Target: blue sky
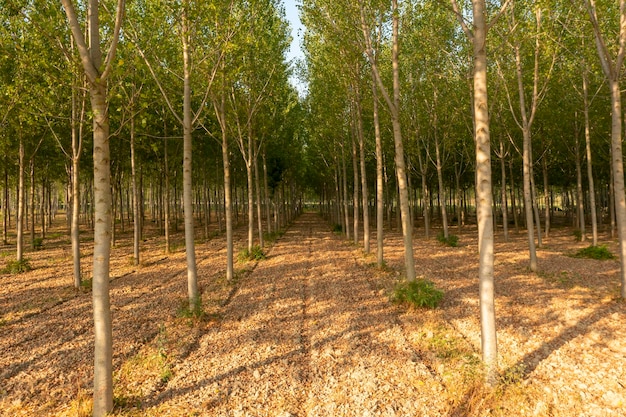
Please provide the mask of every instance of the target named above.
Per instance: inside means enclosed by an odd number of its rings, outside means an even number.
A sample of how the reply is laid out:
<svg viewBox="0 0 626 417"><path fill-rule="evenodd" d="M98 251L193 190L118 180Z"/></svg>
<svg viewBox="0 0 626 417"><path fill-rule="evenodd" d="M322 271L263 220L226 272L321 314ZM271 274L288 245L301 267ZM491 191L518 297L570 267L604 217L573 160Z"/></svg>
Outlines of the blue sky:
<svg viewBox="0 0 626 417"><path fill-rule="evenodd" d="M300 4L300 0L283 0L283 5L284 3L287 19L289 20L292 32L292 38L291 47L287 55L287 59L291 61L295 64L296 59L304 60L304 56L300 47L304 32L304 29L299 18L299 11L296 5ZM302 96L306 95L307 86L299 80L295 74L290 77L291 82Z"/></svg>
<svg viewBox="0 0 626 417"><path fill-rule="evenodd" d="M291 48L288 55L288 59L297 58L303 58L302 52L300 48L300 43L302 39L303 33L303 27L300 21L299 16L299 12L296 6L299 2L298 0L283 0L286 12L286 16L290 23L292 31L292 35L293 39L291 44Z"/></svg>

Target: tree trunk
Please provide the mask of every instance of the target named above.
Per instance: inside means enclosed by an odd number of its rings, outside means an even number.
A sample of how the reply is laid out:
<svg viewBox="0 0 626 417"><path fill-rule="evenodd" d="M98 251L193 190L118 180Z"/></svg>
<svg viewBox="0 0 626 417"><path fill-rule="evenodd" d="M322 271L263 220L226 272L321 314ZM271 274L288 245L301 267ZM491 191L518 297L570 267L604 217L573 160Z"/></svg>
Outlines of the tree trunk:
<svg viewBox="0 0 626 417"><path fill-rule="evenodd" d="M533 165L531 162L530 169L531 196L533 212L535 220L535 224L537 225L537 246L542 248L542 238L541 225L538 207L538 201L535 182L534 177L534 172ZM530 156L532 162L532 144L531 149Z"/></svg>
<svg viewBox="0 0 626 417"><path fill-rule="evenodd" d="M133 262L136 267L140 262L140 232L139 209L139 197L138 193L136 169L135 152L135 118L132 114L130 122L130 142L131 164L132 197L133 205L132 204L133 222ZM133 99L134 101L134 94Z"/></svg>
<svg viewBox="0 0 626 417"><path fill-rule="evenodd" d="M503 142L504 141L500 140L500 154L501 176L501 208L503 223L503 233L505 242L508 242L508 210L506 188L506 176L505 155Z"/></svg>
<svg viewBox="0 0 626 417"><path fill-rule="evenodd" d="M616 222L619 242L620 260L620 264L621 298L626 300L626 199L624 183L624 172L622 148L622 123L621 94L619 80L610 80L612 111L612 124L611 147L612 166Z"/></svg>
<svg viewBox="0 0 626 417"><path fill-rule="evenodd" d="M350 234L349 213L348 195L347 180L347 171L345 157L344 148L344 144L342 142L342 174L343 196L344 217L345 227L345 231L346 239L350 240L351 232Z"/></svg>
<svg viewBox="0 0 626 417"><path fill-rule="evenodd" d="M437 176L438 180L439 196L440 206L441 212L444 238L448 239L449 235L446 202L445 190L443 182L443 178L441 158L440 153L438 136L435 131L435 139L436 161Z"/></svg>
<svg viewBox="0 0 626 417"><path fill-rule="evenodd" d="M4 187L3 194L4 192L3 201L3 244L6 245L8 244L8 239L9 217L9 192L8 173L7 158L5 154L4 159Z"/></svg>
<svg viewBox="0 0 626 417"><path fill-rule="evenodd" d="M418 160L420 168L421 178L423 205L424 226L425 232L425 238L429 240L430 232L430 213L431 209L430 204L430 194L427 181L427 169L428 165L424 163L421 153L422 152L418 152Z"/></svg>
<svg viewBox="0 0 626 417"><path fill-rule="evenodd" d="M255 155L254 162L254 174L255 180L256 198L257 218L257 222L259 237L259 244L262 250L264 247L264 240L263 233L262 216L261 193L257 154Z"/></svg>
<svg viewBox="0 0 626 417"><path fill-rule="evenodd" d="M24 211L25 211L24 204L24 163L25 155L24 146L20 133L19 144L18 189L17 225L16 248L16 258L17 262L23 262L23 253L24 249L23 247Z"/></svg>
<svg viewBox="0 0 626 417"><path fill-rule="evenodd" d="M35 197L36 193L35 178L35 173L34 154L29 161L30 171L30 214L31 212L30 221L30 233L31 249L34 250L35 248L35 230L36 210Z"/></svg>
<svg viewBox="0 0 626 417"><path fill-rule="evenodd" d="M495 382L497 370L497 347L494 298L494 281L493 277L494 253L492 210L491 156L490 145L489 118L488 111L486 36L487 26L485 19L485 0L473 0L474 32L473 46L474 54L474 109L475 119L477 202L477 216L479 236L479 284L481 320L481 341L483 360L487 367L487 382Z"/></svg>
<svg viewBox="0 0 626 417"><path fill-rule="evenodd" d="M360 100L360 93L357 85L356 107L357 119L357 136L359 144L359 155L360 163L361 185L362 205L363 215L363 250L367 255L370 251L370 238L368 196L367 182L365 158L364 133L363 129L362 112Z"/></svg>
<svg viewBox="0 0 626 417"><path fill-rule="evenodd" d="M354 135L352 135L352 154L353 176L353 234L354 244L358 246L359 240L359 174L357 158L357 150Z"/></svg>
<svg viewBox="0 0 626 417"><path fill-rule="evenodd" d="M267 230L270 235L272 233L271 220L271 205L270 203L271 201L268 184L268 179L266 159L265 151L264 149L262 154L263 168L263 172L264 192L265 208L266 214Z"/></svg>
<svg viewBox="0 0 626 417"><path fill-rule="evenodd" d="M233 207L231 185L228 140L228 133L226 121L226 108L225 104L226 96L223 90L219 101L214 102L216 116L220 125L222 136L221 144L222 152L224 191L224 212L226 232L226 250L227 254L226 263L226 280L231 283L234 278L233 251ZM225 68L222 60L222 70Z"/></svg>
<svg viewBox="0 0 626 417"><path fill-rule="evenodd" d="M384 262L383 246L384 212L383 165L382 140L381 136L378 109L378 93L374 77L372 77L373 112L375 135L376 169L376 197L377 245L377 264L379 268L383 266Z"/></svg>
<svg viewBox="0 0 626 417"><path fill-rule="evenodd" d="M551 203L549 189L548 172L548 168L546 156L545 154L542 159L542 166L544 187L545 219L545 237L548 238L550 230L551 220L551 211L552 207Z"/></svg>
<svg viewBox="0 0 626 417"><path fill-rule="evenodd" d="M583 71L583 93L584 109L585 131L586 156L587 158L587 174L589 194L589 199L591 216L592 236L592 242L593 246L597 246L598 242L597 219L597 210L595 198L595 191L592 164L591 141L589 111L588 88L588 80L587 67Z"/></svg>
<svg viewBox="0 0 626 417"><path fill-rule="evenodd" d="M167 130L165 128L164 149L164 199L163 203L164 217L163 225L164 224L165 249L165 253L168 254L170 253L170 220L171 215L170 210L170 176L169 171Z"/></svg>
<svg viewBox="0 0 626 417"><path fill-rule="evenodd" d="M578 132L576 132L575 149L575 163L577 183L576 190L577 221L578 225L581 235L581 242L586 241L585 226L584 205L583 201L584 197L583 195L582 176L582 171L579 141L578 138Z"/></svg>
<svg viewBox="0 0 626 417"><path fill-rule="evenodd" d="M185 247L187 263L187 277L189 305L191 311L199 305L199 299L197 281L197 273L194 236L194 225L192 191L192 129L190 73L189 38L190 35L188 26L187 3L184 3L182 13L182 37L184 86L183 97L183 202L185 241Z"/></svg>

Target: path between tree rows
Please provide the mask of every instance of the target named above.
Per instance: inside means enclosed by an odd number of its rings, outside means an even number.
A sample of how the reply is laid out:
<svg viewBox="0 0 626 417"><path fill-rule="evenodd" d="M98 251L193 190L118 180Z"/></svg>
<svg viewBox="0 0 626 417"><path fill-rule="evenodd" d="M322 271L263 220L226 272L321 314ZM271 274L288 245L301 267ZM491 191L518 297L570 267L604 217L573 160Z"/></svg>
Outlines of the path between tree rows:
<svg viewBox="0 0 626 417"><path fill-rule="evenodd" d="M304 214L273 247L267 260L260 262L225 309L220 324L203 336L196 351L175 369L175 377L157 399L158 407L176 414L176 410L193 410L202 415L223 416L441 416L446 406L438 398L442 386L421 361L406 339L396 311L378 289L370 269L355 262L354 247L344 244L315 214Z"/></svg>

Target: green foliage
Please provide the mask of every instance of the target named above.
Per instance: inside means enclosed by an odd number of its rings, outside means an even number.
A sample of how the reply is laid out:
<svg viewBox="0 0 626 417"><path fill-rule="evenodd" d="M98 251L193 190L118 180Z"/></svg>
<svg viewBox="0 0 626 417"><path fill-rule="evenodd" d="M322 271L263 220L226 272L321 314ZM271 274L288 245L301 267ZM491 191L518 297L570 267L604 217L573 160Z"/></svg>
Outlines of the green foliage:
<svg viewBox="0 0 626 417"><path fill-rule="evenodd" d="M33 241L33 247L35 250L39 250L43 248L43 238L39 237L35 237Z"/></svg>
<svg viewBox="0 0 626 417"><path fill-rule="evenodd" d="M449 234L447 238L445 236L442 230L437 235L437 240L442 243L448 246L453 247L457 247L458 245L458 236Z"/></svg>
<svg viewBox="0 0 626 417"><path fill-rule="evenodd" d="M398 303L408 303L417 307L435 309L443 297L444 293L435 287L433 282L423 279L415 279L417 280L399 282L396 286L391 300Z"/></svg>
<svg viewBox="0 0 626 417"><path fill-rule="evenodd" d="M81 288L86 291L90 291L92 289L93 283L93 279L91 278L87 278L89 279L83 279L80 284Z"/></svg>
<svg viewBox="0 0 626 417"><path fill-rule="evenodd" d="M246 248L240 251L238 255L238 261L242 263L248 261L257 260L255 261L266 259L266 256L263 251L259 245L254 245L250 251Z"/></svg>
<svg viewBox="0 0 626 417"><path fill-rule="evenodd" d="M526 364L521 363L507 369L501 374L500 379L501 384L509 386L514 385L521 383L524 379L526 375Z"/></svg>
<svg viewBox="0 0 626 417"><path fill-rule="evenodd" d="M343 232L343 228L341 224L334 224L332 228L332 232L334 233L338 233L338 234Z"/></svg>
<svg viewBox="0 0 626 417"><path fill-rule="evenodd" d="M190 305L189 299L182 300L177 311L177 317L181 318L194 319L200 319L204 317L206 313L203 309L202 304L201 298L199 297Z"/></svg>
<svg viewBox="0 0 626 417"><path fill-rule="evenodd" d="M586 258L600 260L614 259L615 257L608 249L605 245L594 246L592 244L591 246L581 249L572 255L572 257L577 258Z"/></svg>
<svg viewBox="0 0 626 417"><path fill-rule="evenodd" d="M580 229L575 229L573 232L573 234L576 240L578 241L582 241L582 233Z"/></svg>
<svg viewBox="0 0 626 417"><path fill-rule="evenodd" d="M272 243L284 235L284 231L280 230L281 231L276 231L269 233L264 233L264 240L267 242Z"/></svg>
<svg viewBox="0 0 626 417"><path fill-rule="evenodd" d="M20 261L9 261L6 266L2 271L3 273L8 274L18 274L26 272L31 270L32 268L27 258Z"/></svg>

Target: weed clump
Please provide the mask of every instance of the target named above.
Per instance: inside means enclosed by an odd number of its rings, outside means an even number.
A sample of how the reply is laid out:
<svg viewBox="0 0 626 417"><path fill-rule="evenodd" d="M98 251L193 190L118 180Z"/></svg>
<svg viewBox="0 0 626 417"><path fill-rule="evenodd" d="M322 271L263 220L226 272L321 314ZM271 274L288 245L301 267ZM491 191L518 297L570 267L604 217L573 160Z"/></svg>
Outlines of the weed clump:
<svg viewBox="0 0 626 417"><path fill-rule="evenodd" d="M341 224L334 224L332 227L332 232L335 233L341 233L343 232L343 228Z"/></svg>
<svg viewBox="0 0 626 417"><path fill-rule="evenodd" d="M449 234L447 238L445 236L442 230L437 235L437 240L442 243L448 246L453 247L457 247L458 245L458 236Z"/></svg>
<svg viewBox="0 0 626 417"><path fill-rule="evenodd" d="M264 233L263 237L266 242L271 243L275 242L278 239L284 235L284 231L280 230L278 231L274 231L270 233Z"/></svg>
<svg viewBox="0 0 626 417"><path fill-rule="evenodd" d="M397 303L407 303L420 308L436 308L443 297L444 293L435 287L433 282L423 279L417 279L413 281L409 281L399 282L396 286L391 300Z"/></svg>
<svg viewBox="0 0 626 417"><path fill-rule="evenodd" d="M43 243L44 239L40 237L37 237L33 239L32 245L35 251L36 250L41 250L43 247Z"/></svg>
<svg viewBox="0 0 626 417"><path fill-rule="evenodd" d="M245 249L241 250L238 255L238 261L241 262L252 261L257 260L255 261L266 259L266 255L265 254L259 245L254 245L251 250Z"/></svg>
<svg viewBox="0 0 626 417"><path fill-rule="evenodd" d="M600 260L614 259L615 257L607 248L605 245L593 246L594 245L581 249L572 255L571 256L575 258L586 258Z"/></svg>
<svg viewBox="0 0 626 417"><path fill-rule="evenodd" d="M9 261L6 266L2 271L3 273L8 274L18 274L26 272L31 270L32 268L28 260L29 259L23 259L19 261L15 260L16 261Z"/></svg>
<svg viewBox="0 0 626 417"><path fill-rule="evenodd" d="M199 296L193 303L190 303L188 299L182 300L177 311L177 317L181 318L192 319L202 319L206 314L202 306L202 302Z"/></svg>

